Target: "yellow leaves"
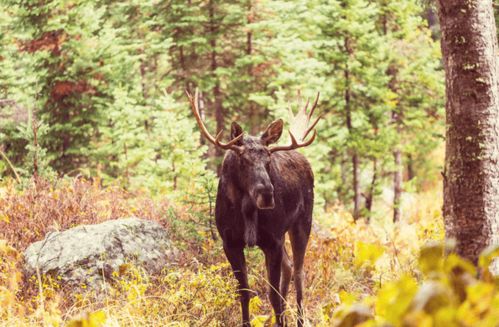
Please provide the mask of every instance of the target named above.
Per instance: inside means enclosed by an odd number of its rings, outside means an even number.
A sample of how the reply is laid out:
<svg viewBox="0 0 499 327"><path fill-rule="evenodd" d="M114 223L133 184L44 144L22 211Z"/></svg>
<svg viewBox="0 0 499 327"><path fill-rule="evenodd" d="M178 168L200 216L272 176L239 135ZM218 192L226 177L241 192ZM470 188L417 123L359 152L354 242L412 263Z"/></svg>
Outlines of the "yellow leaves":
<svg viewBox="0 0 499 327"><path fill-rule="evenodd" d="M19 283L21 282L22 276L21 272L18 270L16 266L20 258L19 252L15 249L7 244L6 240L0 240L0 282L3 284L0 284L0 288L6 291L2 293L5 295L7 290L14 293L17 291ZM4 300L0 296L0 301Z"/></svg>
<svg viewBox="0 0 499 327"><path fill-rule="evenodd" d="M335 317L333 325L336 327L351 327L358 326L373 318L370 308L362 304L355 304L345 309L341 308L335 313Z"/></svg>
<svg viewBox="0 0 499 327"><path fill-rule="evenodd" d="M17 250L7 244L6 240L0 240L0 321L4 320L10 316L20 316L25 310L21 301L18 301L17 295L19 291L22 278L22 274L19 268L19 263L21 256Z"/></svg>
<svg viewBox="0 0 499 327"><path fill-rule="evenodd" d="M466 288L476 282L475 278L476 274L476 270L474 266L468 261L461 258L455 254L451 254L445 259L444 266L444 270L447 277L448 281L456 294L460 300L464 300L466 297Z"/></svg>
<svg viewBox="0 0 499 327"><path fill-rule="evenodd" d="M260 311L262 304L260 297L256 296L255 296L251 298L249 304L249 308L250 312L256 313Z"/></svg>
<svg viewBox="0 0 499 327"><path fill-rule="evenodd" d="M251 321L251 326L254 327L263 327L272 325L272 320L274 319L270 316L266 315L256 315Z"/></svg>
<svg viewBox="0 0 499 327"><path fill-rule="evenodd" d="M0 222L10 223L10 219L8 215L3 213L0 213Z"/></svg>
<svg viewBox="0 0 499 327"><path fill-rule="evenodd" d="M376 244L370 243L365 243L361 241L356 241L354 248L354 263L357 268L364 266L372 267L376 262L384 253L384 248Z"/></svg>
<svg viewBox="0 0 499 327"><path fill-rule="evenodd" d="M427 281L422 284L413 299L411 306L411 310L423 311L430 314L436 313L440 309L452 303L453 299L453 295L450 289L446 287L443 283L435 281Z"/></svg>
<svg viewBox="0 0 499 327"><path fill-rule="evenodd" d="M387 283L378 292L375 303L376 314L385 318L390 323L395 324L400 321L409 308L416 293L418 288L416 281L411 277L406 275L401 277L399 281Z"/></svg>
<svg viewBox="0 0 499 327"><path fill-rule="evenodd" d="M409 312L405 317L403 321L403 323L404 327L433 327L433 321L430 315L427 314L423 311L412 311L414 312Z"/></svg>
<svg viewBox="0 0 499 327"><path fill-rule="evenodd" d="M376 322L387 323L394 326L421 327L432 326L474 326L496 326L499 319L499 291L495 282L490 275L484 274L481 279L477 279L477 270L472 263L450 252L454 246L453 242L428 244L421 249L419 259L419 266L426 280L419 286L415 279L409 276L403 276L398 281L387 283L373 296L376 315L376 319L370 319L366 322L372 323ZM480 259L480 265L485 273L499 251L495 248L491 248L484 252ZM356 255L362 252L356 244ZM346 313L342 312L341 318L346 317ZM364 299L363 303L371 303Z"/></svg>
<svg viewBox="0 0 499 327"><path fill-rule="evenodd" d="M358 301L358 297L356 294L345 292L347 291L341 290L339 293L339 295L340 303L348 306L352 305L356 302Z"/></svg>
<svg viewBox="0 0 499 327"><path fill-rule="evenodd" d="M482 282L478 282L472 285L467 288L467 302L469 302L475 311L480 315L484 313L491 305L494 297L495 289L494 285Z"/></svg>
<svg viewBox="0 0 499 327"><path fill-rule="evenodd" d="M67 327L99 327L104 326L104 325L106 321L107 320L106 315L103 311L96 311L96 312L84 314L82 317L74 319L68 322Z"/></svg>
<svg viewBox="0 0 499 327"><path fill-rule="evenodd" d="M463 322L468 326L476 326L480 321L484 320L488 317L495 315L495 317L499 317L499 312L494 308L499 308L499 295L494 285L480 281L466 288L467 298L460 306L457 311L457 316L459 320Z"/></svg>
<svg viewBox="0 0 499 327"><path fill-rule="evenodd" d="M433 273L437 273L443 269L444 259L444 255L455 247L455 242L451 241L446 241L445 243L439 242L430 242L423 246L420 251L419 261L418 259L420 269L424 274L429 275Z"/></svg>
<svg viewBox="0 0 499 327"><path fill-rule="evenodd" d="M462 273L467 273L471 275L471 276L475 276L476 274L476 269L472 263L460 257L454 253L451 253L445 260L443 269L444 269L446 273L451 274L449 273L455 272L454 273L458 271Z"/></svg>
<svg viewBox="0 0 499 327"><path fill-rule="evenodd" d="M4 257L8 257L12 259L17 260L18 259L20 255L18 251L12 247L7 244L7 241L3 240L0 240L0 256Z"/></svg>
<svg viewBox="0 0 499 327"><path fill-rule="evenodd" d="M129 263L124 263L119 266L118 272L113 272L113 276L114 276L117 282L117 286L121 294L125 294L128 301L138 301L143 297L149 286L149 281L147 276L144 271L143 271Z"/></svg>

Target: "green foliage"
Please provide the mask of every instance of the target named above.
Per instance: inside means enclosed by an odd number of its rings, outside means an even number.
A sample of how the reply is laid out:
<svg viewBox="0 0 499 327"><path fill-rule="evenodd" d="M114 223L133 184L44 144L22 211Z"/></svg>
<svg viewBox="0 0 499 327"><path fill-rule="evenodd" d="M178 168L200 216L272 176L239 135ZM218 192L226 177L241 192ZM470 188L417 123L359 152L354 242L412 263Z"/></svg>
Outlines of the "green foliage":
<svg viewBox="0 0 499 327"><path fill-rule="evenodd" d="M98 177L106 184L117 183L131 189L142 189L179 198L201 188L198 182L203 175L213 178L222 153L200 139L183 91L199 87L202 91L203 113L210 131L226 128L230 120L238 120L250 134L259 134L271 120L287 116L288 100L296 103L298 90L306 98L322 92L318 111L326 115L318 127L318 141L304 151L312 163L316 178L317 209L326 209L339 201L349 207L353 194L352 155L358 156L361 180L360 191L366 199L366 211L373 210L367 203L380 196L389 185L395 166L392 151L402 150L404 165L416 189L438 177L438 167L424 159L440 142L442 81L439 50L423 17L424 12L416 0L386 1L347 0L311 1L241 1L224 2L215 0L118 2L83 0L69 3L63 0L39 1L8 0L1 3L0 64L0 100L9 100L0 104L0 143L8 158L27 176L32 174L34 146L46 172L51 170L60 175ZM38 145L17 127L27 123L30 110L41 125ZM2 176L13 175L3 160L0 170Z"/></svg>

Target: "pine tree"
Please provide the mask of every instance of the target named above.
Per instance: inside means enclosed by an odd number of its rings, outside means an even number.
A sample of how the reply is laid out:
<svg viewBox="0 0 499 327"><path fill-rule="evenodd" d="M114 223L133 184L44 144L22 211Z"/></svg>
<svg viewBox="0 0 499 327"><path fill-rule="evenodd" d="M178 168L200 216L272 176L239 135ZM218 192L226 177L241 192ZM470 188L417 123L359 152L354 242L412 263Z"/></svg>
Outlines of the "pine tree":
<svg viewBox="0 0 499 327"><path fill-rule="evenodd" d="M422 17L422 9L416 1L408 0L401 3L397 3L381 0L379 6L378 29L383 36L390 49L386 74L389 78L390 100L392 123L398 137L392 148L393 158L393 222L401 219L401 202L404 166L403 157L412 158L412 164L422 156L426 159L426 154L434 148L438 140L435 136L441 127L438 121L442 114L441 99L443 90L439 81L442 77L439 60L440 54L436 43L432 40L430 32Z"/></svg>
<svg viewBox="0 0 499 327"><path fill-rule="evenodd" d="M100 29L102 12L89 2L83 2L71 8L66 7L65 2L56 0L47 2L32 1L28 3L12 1L11 5L17 13L15 24L19 32L23 32L19 40L21 44L20 50L29 55L34 73L31 83L36 91L33 101L38 117L49 125L45 146L47 147L50 158L51 165L62 173L73 172L88 163L91 139L96 136L99 119L99 113L93 105L96 98L103 98L100 89L104 84L100 72L111 68L105 66L98 45L99 38L107 31Z"/></svg>
<svg viewBox="0 0 499 327"><path fill-rule="evenodd" d="M362 189L366 186L361 183L361 169L366 160L371 160L373 168L379 169L378 157L384 152L391 142L389 130L386 100L389 94L386 81L386 51L381 38L375 27L375 18L378 12L375 4L357 0L349 1L328 1L322 5L316 15L321 15L319 20L322 32L321 56L328 69L325 73L328 78L328 105L332 108L331 123L335 131L331 138L332 153L336 156L342 171L347 171L352 175L351 182L342 185L352 186L351 191L340 188L339 192L352 197L354 219L361 217L362 203ZM373 170L368 200L369 207L371 207L373 188L377 182L376 177L378 172Z"/></svg>

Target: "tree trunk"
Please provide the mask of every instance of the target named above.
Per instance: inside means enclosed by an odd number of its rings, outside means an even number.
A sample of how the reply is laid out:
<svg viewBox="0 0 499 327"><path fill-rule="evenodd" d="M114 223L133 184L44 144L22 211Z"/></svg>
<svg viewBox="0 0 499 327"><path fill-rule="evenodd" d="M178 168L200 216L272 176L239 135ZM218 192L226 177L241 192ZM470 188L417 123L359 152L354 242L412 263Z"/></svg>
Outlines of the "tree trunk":
<svg viewBox="0 0 499 327"><path fill-rule="evenodd" d="M366 196L365 197L365 207L367 211L367 215L366 220L370 221L372 214L372 209L376 187L378 172L377 160L375 157L373 160L373 173L369 190Z"/></svg>
<svg viewBox="0 0 499 327"><path fill-rule="evenodd" d="M416 175L415 176L414 159L412 155L413 154L408 154L407 157L407 180L409 181L413 179Z"/></svg>
<svg viewBox="0 0 499 327"><path fill-rule="evenodd" d="M224 119L222 103L222 95L220 87L220 83L219 79L216 74L218 69L217 56L217 47L215 34L217 33L218 28L215 21L215 6L214 1L209 1L209 17L210 19L209 26L211 38L210 42L211 50L211 70L212 76L215 80L215 84L213 88L214 107L215 113L216 127L217 133L224 128ZM215 153L217 157L221 157L223 155L223 151L216 146Z"/></svg>
<svg viewBox="0 0 499 327"><path fill-rule="evenodd" d="M393 222L397 222L400 221L401 215L401 207L402 185L403 177L402 154L400 141L395 143L393 151L394 164L393 179ZM396 67L391 63L387 70L387 74L391 77L388 83L388 87L394 94L398 94L399 92L397 85L397 76L398 72ZM392 122L395 126L398 135L401 135L402 131L402 108L399 103L392 111ZM385 21L384 34L387 35L386 22L386 14L385 17Z"/></svg>
<svg viewBox="0 0 499 327"><path fill-rule="evenodd" d="M354 205L353 216L354 220L356 220L360 217L361 195L360 186L359 157L357 153L354 153L352 157L353 175L354 198Z"/></svg>
<svg viewBox="0 0 499 327"><path fill-rule="evenodd" d="M355 147L352 151L352 155L351 162L352 160L353 183L353 192L354 190L353 201L354 206L353 213L353 217L356 221L360 216L361 199L359 163L359 156ZM344 97L345 103L346 125L350 135L353 133L353 127L351 117L351 101L350 78L350 72L348 62L346 62L344 71L345 85ZM344 45L346 53L350 56L351 54L350 41L348 37L344 38Z"/></svg>
<svg viewBox="0 0 499 327"><path fill-rule="evenodd" d="M394 159L395 170L393 174L393 189L394 193L393 202L393 222L400 221L401 215L401 207L402 183L403 172L402 169L402 154L400 149L396 148L393 153Z"/></svg>
<svg viewBox="0 0 499 327"><path fill-rule="evenodd" d="M497 46L497 36L491 1L439 0L438 10L442 33L442 47L446 76L446 117L447 121L446 136L446 154L444 176L444 217L446 228L446 237L457 239L457 253L475 262L479 254L487 245L499 243L499 105Z"/></svg>
<svg viewBox="0 0 499 327"><path fill-rule="evenodd" d="M255 136L258 132L259 127L261 118L256 105L253 101L249 101L248 106L249 106L250 120L250 133ZM253 35L252 31L249 27L246 36L246 57L251 59L253 52ZM248 1L247 23L248 25L252 23L253 12L252 0ZM253 65L251 60L247 67L247 74L251 81L253 81Z"/></svg>
<svg viewBox="0 0 499 327"><path fill-rule="evenodd" d="M140 69L139 67L141 78L141 85L142 93L144 104L148 103L147 102L148 97L147 82L147 78L146 74L147 64L144 60L145 59L140 59ZM150 127L150 122L148 118L147 118L145 119L144 120L144 129L149 137L151 132ZM142 55L144 55L144 49L140 49L139 52Z"/></svg>

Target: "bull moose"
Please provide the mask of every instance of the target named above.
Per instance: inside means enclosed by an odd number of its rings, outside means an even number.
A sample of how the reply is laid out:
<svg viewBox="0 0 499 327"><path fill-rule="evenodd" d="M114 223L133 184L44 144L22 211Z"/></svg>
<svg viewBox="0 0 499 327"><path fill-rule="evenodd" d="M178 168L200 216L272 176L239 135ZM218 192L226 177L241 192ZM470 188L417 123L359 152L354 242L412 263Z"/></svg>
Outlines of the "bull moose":
<svg viewBox="0 0 499 327"><path fill-rule="evenodd" d="M293 117L289 131L291 142L285 146L270 146L280 139L283 128L283 119L278 119L271 123L260 137L245 135L240 125L233 121L231 127L231 140L226 143L221 142L221 130L214 138L208 131L201 118L198 106L199 91L196 89L194 97L187 93L193 112L202 134L214 145L227 151L222 164L217 194L215 214L217 228L223 242L223 248L239 285L238 289L241 303L243 326L250 326L249 313L249 304L250 296L245 258L243 250L246 246L252 247L256 245L264 252L268 278L270 286L269 295L278 326L285 326L284 305L290 282L292 276L295 284L298 312L298 326L302 326L304 321L302 304L304 275L303 268L305 253L311 229L314 195L313 191L314 183L312 170L306 158L294 149L310 145L316 137L315 127L321 117L310 123L319 98L319 93L308 113L307 109L309 102ZM293 259L292 264L284 245L285 233L288 233L291 244ZM306 140L312 130L313 134Z"/></svg>

